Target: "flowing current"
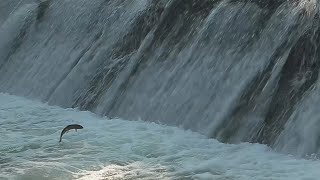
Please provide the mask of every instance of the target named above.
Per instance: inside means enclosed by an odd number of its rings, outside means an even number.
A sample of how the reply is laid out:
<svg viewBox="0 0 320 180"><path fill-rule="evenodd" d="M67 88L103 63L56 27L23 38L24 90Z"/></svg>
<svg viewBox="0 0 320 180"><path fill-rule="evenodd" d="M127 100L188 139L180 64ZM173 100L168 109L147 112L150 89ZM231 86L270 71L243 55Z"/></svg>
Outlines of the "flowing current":
<svg viewBox="0 0 320 180"><path fill-rule="evenodd" d="M320 148L320 90L319 69L320 71L320 1L313 0L135 0L0 0L0 90L1 94L0 103L1 110L0 117L0 177L6 179L171 179L314 179L318 176ZM84 126L83 130L67 133L61 144L57 143L60 130L70 123L78 123Z"/></svg>
<svg viewBox="0 0 320 180"><path fill-rule="evenodd" d="M65 109L6 94L0 94L0 132L1 136L0 143L0 179L29 180L64 180L73 179L88 180L141 179L150 180L155 179L166 180L236 180L317 180L320 175L320 161L301 159L273 152L270 148L264 145L246 143L236 144L224 144L194 132L183 130L179 128L139 121L129 121L125 120L100 118L89 112L83 112L73 109ZM64 137L62 143L58 143L61 130L64 126L73 123L81 123L85 129L67 133Z"/></svg>

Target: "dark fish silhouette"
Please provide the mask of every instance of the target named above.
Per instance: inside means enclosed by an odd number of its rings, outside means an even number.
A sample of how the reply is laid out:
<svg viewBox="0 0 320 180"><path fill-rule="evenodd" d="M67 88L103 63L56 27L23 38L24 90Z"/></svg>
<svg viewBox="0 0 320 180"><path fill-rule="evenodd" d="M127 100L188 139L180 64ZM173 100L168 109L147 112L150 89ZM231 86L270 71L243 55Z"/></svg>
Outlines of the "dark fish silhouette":
<svg viewBox="0 0 320 180"><path fill-rule="evenodd" d="M63 141L62 140L62 138L63 134L67 133L69 130L74 129L75 129L76 132L78 128L79 129L83 129L83 126L82 126L78 124L73 124L66 126L62 131L61 133L59 142Z"/></svg>

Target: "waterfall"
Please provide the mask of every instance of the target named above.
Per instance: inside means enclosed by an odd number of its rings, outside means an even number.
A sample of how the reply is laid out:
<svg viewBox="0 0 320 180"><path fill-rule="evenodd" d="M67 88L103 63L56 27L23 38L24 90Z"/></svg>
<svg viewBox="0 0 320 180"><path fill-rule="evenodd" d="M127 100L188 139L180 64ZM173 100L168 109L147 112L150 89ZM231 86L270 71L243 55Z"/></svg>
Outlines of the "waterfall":
<svg viewBox="0 0 320 180"><path fill-rule="evenodd" d="M302 156L320 153L320 126L318 106L320 98L319 87L320 40L319 3L315 0L297 0L293 1L275 0L270 1L250 0L167 0L152 1L148 0L131 1L119 0L70 0L66 1L48 0L41 1L31 0L2 0L0 6L0 91L39 100L63 107L72 107L91 111L97 114L134 120L140 119L185 128L228 143L253 142L267 144L279 151Z"/></svg>

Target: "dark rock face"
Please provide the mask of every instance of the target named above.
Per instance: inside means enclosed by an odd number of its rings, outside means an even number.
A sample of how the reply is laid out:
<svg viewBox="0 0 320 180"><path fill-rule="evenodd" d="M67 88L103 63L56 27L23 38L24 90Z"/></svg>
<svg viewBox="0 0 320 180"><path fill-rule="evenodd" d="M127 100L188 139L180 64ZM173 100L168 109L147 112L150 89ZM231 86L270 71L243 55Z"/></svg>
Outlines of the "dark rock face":
<svg viewBox="0 0 320 180"><path fill-rule="evenodd" d="M306 2L278 0L233 0L229 1L217 0L182 0L138 1L74 0L63 2L51 0L32 5L26 1L10 14L4 14L0 27L0 37L12 37L0 42L0 90L22 96L34 98L64 107L78 107L82 110L90 110L100 115L115 116L133 120L140 118L147 121L153 121L190 129L225 142L237 143L243 141L264 143L288 152L286 137L295 130L303 120L303 112L308 101L319 94L314 89L318 88L319 62L319 13L315 7L319 5L315 0ZM301 151L297 149L304 144L302 143L290 144L290 152L300 155L317 152L319 145ZM0 9L11 6L0 1ZM309 111L309 116L316 117L316 111ZM319 133L315 130L311 130L315 138ZM21 16L27 17L28 21L21 21ZM305 138L302 134L298 134L297 139ZM317 138L309 142L314 145ZM291 151L292 147L296 147L297 151Z"/></svg>

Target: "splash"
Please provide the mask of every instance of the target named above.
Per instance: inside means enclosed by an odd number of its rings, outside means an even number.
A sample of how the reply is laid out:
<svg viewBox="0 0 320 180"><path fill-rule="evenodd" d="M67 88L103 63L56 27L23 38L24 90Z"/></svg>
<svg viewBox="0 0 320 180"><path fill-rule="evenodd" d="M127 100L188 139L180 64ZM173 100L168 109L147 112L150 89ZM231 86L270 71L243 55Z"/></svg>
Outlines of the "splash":
<svg viewBox="0 0 320 180"><path fill-rule="evenodd" d="M317 0L300 0L296 3L298 4L298 8L304 12L307 16L314 17L315 15L318 11L318 4Z"/></svg>

